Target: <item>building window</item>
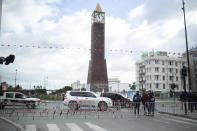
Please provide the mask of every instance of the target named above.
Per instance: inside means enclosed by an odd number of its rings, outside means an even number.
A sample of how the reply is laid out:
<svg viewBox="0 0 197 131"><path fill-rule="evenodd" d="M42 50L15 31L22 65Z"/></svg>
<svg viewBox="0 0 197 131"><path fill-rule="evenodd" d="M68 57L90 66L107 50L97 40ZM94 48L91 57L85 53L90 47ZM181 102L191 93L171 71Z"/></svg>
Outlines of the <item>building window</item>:
<svg viewBox="0 0 197 131"><path fill-rule="evenodd" d="M162 72L165 73L165 68L162 68Z"/></svg>
<svg viewBox="0 0 197 131"><path fill-rule="evenodd" d="M165 84L163 84L163 89L165 89Z"/></svg>
<svg viewBox="0 0 197 131"><path fill-rule="evenodd" d="M155 64L159 64L159 60L155 60Z"/></svg>
<svg viewBox="0 0 197 131"><path fill-rule="evenodd" d="M182 62L182 65L185 65L185 62Z"/></svg>
<svg viewBox="0 0 197 131"><path fill-rule="evenodd" d="M173 81L173 76L169 76L170 81Z"/></svg>
<svg viewBox="0 0 197 131"><path fill-rule="evenodd" d="M163 76L163 80L165 81L165 76Z"/></svg>
<svg viewBox="0 0 197 131"><path fill-rule="evenodd" d="M171 61L169 61L169 65L173 65L173 62Z"/></svg>
<svg viewBox="0 0 197 131"><path fill-rule="evenodd" d="M178 73L178 69L176 69L176 73Z"/></svg>
<svg viewBox="0 0 197 131"><path fill-rule="evenodd" d="M164 65L164 61L162 61L162 65Z"/></svg>
<svg viewBox="0 0 197 131"><path fill-rule="evenodd" d="M155 75L155 80L159 80L159 75Z"/></svg>
<svg viewBox="0 0 197 131"><path fill-rule="evenodd" d="M179 90L179 85L177 85L177 90Z"/></svg>
<svg viewBox="0 0 197 131"><path fill-rule="evenodd" d="M169 68L169 72L172 73L173 71L173 69L171 68Z"/></svg>
<svg viewBox="0 0 197 131"><path fill-rule="evenodd" d="M159 85L160 84L156 83L156 88L159 89Z"/></svg>
<svg viewBox="0 0 197 131"><path fill-rule="evenodd" d="M176 77L176 81L178 81L178 77Z"/></svg>
<svg viewBox="0 0 197 131"><path fill-rule="evenodd" d="M176 67L178 65L176 61L175 64Z"/></svg>
<svg viewBox="0 0 197 131"><path fill-rule="evenodd" d="M159 72L159 67L155 67L155 72Z"/></svg>

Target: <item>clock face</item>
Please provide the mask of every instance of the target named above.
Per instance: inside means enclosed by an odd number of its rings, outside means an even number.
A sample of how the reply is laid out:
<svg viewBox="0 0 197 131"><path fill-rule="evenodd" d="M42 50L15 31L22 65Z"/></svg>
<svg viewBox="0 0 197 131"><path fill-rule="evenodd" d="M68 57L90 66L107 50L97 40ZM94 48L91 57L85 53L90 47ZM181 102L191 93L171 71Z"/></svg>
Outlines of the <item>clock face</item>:
<svg viewBox="0 0 197 131"><path fill-rule="evenodd" d="M95 22L100 23L104 23L104 14L102 13L95 13Z"/></svg>

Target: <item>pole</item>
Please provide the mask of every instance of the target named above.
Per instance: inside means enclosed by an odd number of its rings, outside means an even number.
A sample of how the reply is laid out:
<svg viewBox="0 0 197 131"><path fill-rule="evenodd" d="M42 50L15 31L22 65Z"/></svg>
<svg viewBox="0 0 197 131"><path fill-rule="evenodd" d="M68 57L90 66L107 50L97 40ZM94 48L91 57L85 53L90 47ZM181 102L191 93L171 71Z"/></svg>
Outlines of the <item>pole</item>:
<svg viewBox="0 0 197 131"><path fill-rule="evenodd" d="M184 17L184 21L185 33L186 47L187 58L188 72L188 76L189 90L189 94L191 90L191 84L190 71L190 66L189 62L190 64L189 59L188 46L187 32L186 22L185 15L185 5L184 7L185 3L184 0L182 0L183 6L182 10L183 10Z"/></svg>
<svg viewBox="0 0 197 131"><path fill-rule="evenodd" d="M186 99L187 101L186 95L187 97L186 90L186 80L184 75L183 78L183 82L184 86L183 84L184 92L184 103L185 111L185 115L187 115L187 108ZM184 67L183 66L183 68L184 68Z"/></svg>
<svg viewBox="0 0 197 131"><path fill-rule="evenodd" d="M17 73L17 69L14 71L16 71L15 78L15 89L16 87L16 81Z"/></svg>

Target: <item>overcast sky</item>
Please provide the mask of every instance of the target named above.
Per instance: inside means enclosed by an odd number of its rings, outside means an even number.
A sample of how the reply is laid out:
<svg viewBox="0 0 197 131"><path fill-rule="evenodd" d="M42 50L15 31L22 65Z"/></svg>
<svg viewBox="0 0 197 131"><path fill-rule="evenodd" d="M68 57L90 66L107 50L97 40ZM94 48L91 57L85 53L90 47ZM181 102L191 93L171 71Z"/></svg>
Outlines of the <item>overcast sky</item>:
<svg viewBox="0 0 197 131"><path fill-rule="evenodd" d="M0 48L0 57L5 57L11 54L15 54L16 58L13 64L6 65L0 65L0 74L2 77L2 81L7 81L9 85L14 85L15 70L17 69L17 84L21 85L25 88L31 88L35 85L43 85L48 76L47 89L57 89L76 81L79 80L83 83L87 83L88 67L90 58L91 34L91 15L95 8L98 1L106 15L105 20L105 54L107 62L108 78L119 78L122 82L131 83L135 81L135 62L140 59L141 53L150 51L153 49L156 51L163 51L181 53L185 52L185 45L184 28L182 6L182 0L3 0L2 17L2 30ZM188 38L189 48L197 45L197 0L185 0L186 17L188 30Z"/></svg>

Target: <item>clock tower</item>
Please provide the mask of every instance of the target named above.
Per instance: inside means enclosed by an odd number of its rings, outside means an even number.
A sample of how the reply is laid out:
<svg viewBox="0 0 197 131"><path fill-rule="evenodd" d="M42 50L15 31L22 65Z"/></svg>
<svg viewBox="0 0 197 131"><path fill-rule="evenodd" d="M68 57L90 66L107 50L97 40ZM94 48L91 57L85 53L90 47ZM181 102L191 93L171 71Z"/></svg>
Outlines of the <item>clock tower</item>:
<svg viewBox="0 0 197 131"><path fill-rule="evenodd" d="M102 10L99 4L100 3L98 3L91 17L91 58L89 62L89 67L87 84L90 86L90 91L98 92L102 92L103 91L108 92L108 82L107 69L105 55L105 14Z"/></svg>

